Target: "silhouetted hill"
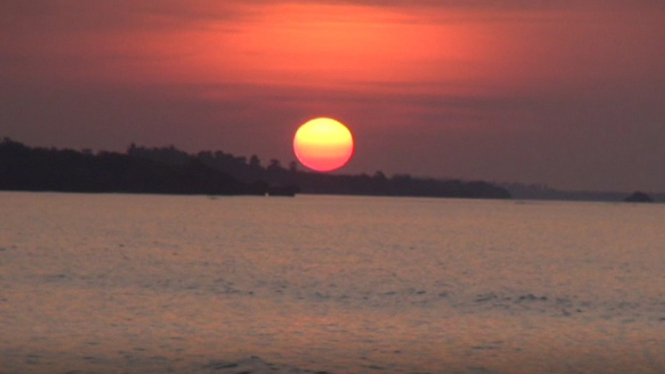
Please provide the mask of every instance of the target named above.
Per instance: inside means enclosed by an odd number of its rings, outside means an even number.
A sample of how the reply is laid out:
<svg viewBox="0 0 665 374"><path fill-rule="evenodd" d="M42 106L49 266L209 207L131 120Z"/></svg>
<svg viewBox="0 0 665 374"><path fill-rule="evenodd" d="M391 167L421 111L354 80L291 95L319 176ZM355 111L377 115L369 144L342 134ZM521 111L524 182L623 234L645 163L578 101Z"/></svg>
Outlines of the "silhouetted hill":
<svg viewBox="0 0 665 374"><path fill-rule="evenodd" d="M624 199L625 202L644 203L649 203L654 202L653 198L646 194L646 193L639 191L634 192L625 198Z"/></svg>
<svg viewBox="0 0 665 374"><path fill-rule="evenodd" d="M626 200L627 192L599 191L568 191L555 189L542 184L532 184L510 183L508 184L501 184L502 187L508 190L515 199L552 200L579 201L593 201L622 202ZM650 194L654 201L665 201L665 194Z"/></svg>
<svg viewBox="0 0 665 374"><path fill-rule="evenodd" d="M340 175L299 171L296 162L290 162L288 168L284 168L278 160L272 158L267 166L261 165L261 160L255 155L248 159L219 151L205 151L190 155L174 147L148 148L130 145L126 154L107 152L96 153L42 148L31 148L6 138L0 144L0 190L155 193L186 194L235 195L243 194L292 196L299 192L317 194L477 198L511 198L509 191L486 182L479 181L441 180L398 175L387 177L380 171L372 175Z"/></svg>
<svg viewBox="0 0 665 374"><path fill-rule="evenodd" d="M263 166L260 159L255 155L249 158L239 157L219 151L202 151L195 155L190 155L173 147L149 148L139 147L133 144L128 148L128 155L176 165L181 164L192 157L213 168L228 174L242 181L250 183L260 181L279 188L295 186L303 193L318 194L385 196L447 197L466 198L495 198L504 199L512 197L507 190L486 182L478 181L467 182L459 180L441 180L429 178L418 178L407 175L396 175L388 178L380 170L372 176L366 174L354 175L345 175L298 171L298 164L293 160L285 169L278 160L272 158L267 166Z"/></svg>
<svg viewBox="0 0 665 374"><path fill-rule="evenodd" d="M229 195L246 194L263 194L267 192L267 186L263 184L252 184L242 183L223 173L212 169L195 159L191 159L181 165L168 164L111 152L101 152L96 155L70 150L31 148L5 138L0 145L0 190L7 190L81 192L108 192Z"/></svg>

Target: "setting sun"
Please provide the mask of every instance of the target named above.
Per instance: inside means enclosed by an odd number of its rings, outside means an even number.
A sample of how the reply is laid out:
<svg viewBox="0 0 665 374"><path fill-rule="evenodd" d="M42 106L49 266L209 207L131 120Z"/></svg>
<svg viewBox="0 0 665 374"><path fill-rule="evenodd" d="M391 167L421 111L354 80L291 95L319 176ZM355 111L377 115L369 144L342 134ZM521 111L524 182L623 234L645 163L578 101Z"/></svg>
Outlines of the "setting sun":
<svg viewBox="0 0 665 374"><path fill-rule="evenodd" d="M302 125L296 132L293 143L294 152L299 161L307 167L317 171L326 172L341 168L347 163L353 154L354 150L354 144L352 135L349 129L342 123L333 119L327 118L317 118L309 121Z"/></svg>

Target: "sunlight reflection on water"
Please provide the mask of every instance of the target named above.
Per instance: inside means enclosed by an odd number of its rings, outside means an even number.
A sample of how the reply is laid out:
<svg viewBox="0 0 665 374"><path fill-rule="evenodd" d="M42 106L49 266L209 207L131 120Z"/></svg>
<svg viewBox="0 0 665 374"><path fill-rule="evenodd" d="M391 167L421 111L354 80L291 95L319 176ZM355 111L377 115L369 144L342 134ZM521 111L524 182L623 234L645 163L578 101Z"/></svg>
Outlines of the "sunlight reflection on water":
<svg viewBox="0 0 665 374"><path fill-rule="evenodd" d="M221 198L166 196L0 193L0 358L2 373L80 372L85 373L229 373L241 371L245 364L255 371L324 370L336 373L532 373L536 372L665 373L665 245L665 206L598 203L537 202L316 196L299 196L295 199L244 197Z"/></svg>

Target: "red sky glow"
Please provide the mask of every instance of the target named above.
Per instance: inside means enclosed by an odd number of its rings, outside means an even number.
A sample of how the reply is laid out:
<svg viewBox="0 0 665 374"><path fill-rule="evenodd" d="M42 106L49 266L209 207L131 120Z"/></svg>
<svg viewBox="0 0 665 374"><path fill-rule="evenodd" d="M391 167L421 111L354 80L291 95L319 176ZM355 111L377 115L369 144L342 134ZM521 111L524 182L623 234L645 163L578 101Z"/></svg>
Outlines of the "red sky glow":
<svg viewBox="0 0 665 374"><path fill-rule="evenodd" d="M357 152L342 173L409 173L415 175L509 182L540 183L567 189L665 191L665 45L665 2L599 0L532 2L513 0L502 2L328 0L308 1L222 0L83 1L9 0L0 5L0 134L31 145L114 150L124 150L131 142L148 146L172 145L189 151L218 150L246 156L257 154L264 162L274 157L286 164L293 159L290 142L297 127L310 118L326 116L340 119L354 131Z"/></svg>

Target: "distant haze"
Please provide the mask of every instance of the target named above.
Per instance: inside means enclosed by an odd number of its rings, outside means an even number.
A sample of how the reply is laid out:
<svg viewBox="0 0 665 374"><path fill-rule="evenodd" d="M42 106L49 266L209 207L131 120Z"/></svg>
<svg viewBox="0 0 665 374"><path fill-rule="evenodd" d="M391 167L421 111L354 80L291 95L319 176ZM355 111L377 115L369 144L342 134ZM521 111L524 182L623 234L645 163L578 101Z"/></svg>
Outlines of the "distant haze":
<svg viewBox="0 0 665 374"><path fill-rule="evenodd" d="M299 125L314 117L327 116L343 121L354 133L357 152L341 173L395 173L504 182L544 183L562 189L665 191L665 2L659 1L460 1L364 0L328 1L233 0L111 1L4 0L0 8L0 134L28 145L123 150L132 142L147 146L173 145L186 151L221 150L239 155L257 155L266 163L274 157L286 164L293 159L292 138Z"/></svg>

